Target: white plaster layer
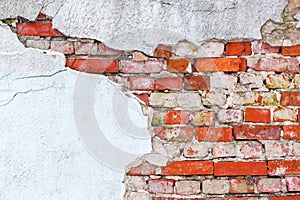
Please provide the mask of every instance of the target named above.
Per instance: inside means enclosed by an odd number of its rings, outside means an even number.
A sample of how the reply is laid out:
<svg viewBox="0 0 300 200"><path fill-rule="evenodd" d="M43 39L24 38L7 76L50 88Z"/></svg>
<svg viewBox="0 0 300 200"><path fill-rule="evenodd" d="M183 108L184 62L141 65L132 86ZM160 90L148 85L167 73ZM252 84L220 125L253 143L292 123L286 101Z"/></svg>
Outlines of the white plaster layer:
<svg viewBox="0 0 300 200"><path fill-rule="evenodd" d="M81 0L67 0L54 18L54 26L67 35L80 37L95 38L114 48L128 50L137 49L152 54L154 49L158 43L174 44L181 39L187 39L197 44L200 41L212 38L224 39L247 38L261 38L260 27L270 18L276 21L281 21L281 13L288 0L221 0L213 1L207 0L197 1L189 0L185 1L167 0L162 1L158 0L135 0L131 1L119 0L106 1L100 0L93 0L89 1Z"/></svg>
<svg viewBox="0 0 300 200"><path fill-rule="evenodd" d="M0 199L30 199L34 200L45 199L79 199L121 200L125 191L122 182L125 171L125 166L119 166L119 171L111 168L105 161L99 162L88 148L84 145L75 118L73 101L76 82L79 76L84 76L90 79L88 75L64 69L65 60L63 54L24 48L21 44L16 42L16 35L8 33L6 27L0 26L0 34L0 41L11 40L11 52L8 47L0 46L0 121L0 130L1 134L0 147ZM120 123L114 115L111 103L114 97L115 86L106 78L99 76L99 80L96 85L94 103L97 122L102 131L112 146L124 152L130 152L137 156L151 151L151 144L150 140L124 136L124 127L120 127ZM134 99L124 96L117 98L126 98L129 106L128 115L133 122L137 121L142 128L147 127L147 120L141 113L140 104ZM112 155L107 153L115 149L103 149L101 145L97 147L105 154ZM123 160L120 155L115 155L117 160ZM132 135L136 133L127 133Z"/></svg>

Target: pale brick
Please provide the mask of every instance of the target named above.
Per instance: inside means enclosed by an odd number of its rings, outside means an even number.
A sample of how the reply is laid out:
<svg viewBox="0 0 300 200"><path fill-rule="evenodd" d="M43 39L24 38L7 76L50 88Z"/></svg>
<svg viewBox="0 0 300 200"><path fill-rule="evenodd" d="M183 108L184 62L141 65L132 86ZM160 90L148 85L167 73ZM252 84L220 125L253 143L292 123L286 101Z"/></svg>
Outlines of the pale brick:
<svg viewBox="0 0 300 200"><path fill-rule="evenodd" d="M250 64L251 60L250 62L248 62L249 67L255 70L260 71L266 71L283 72L287 72L298 73L299 71L299 63L297 59L295 58L278 58L267 57L263 58L259 58L257 62L253 65ZM250 60L252 59L253 60L251 57Z"/></svg>
<svg viewBox="0 0 300 200"><path fill-rule="evenodd" d="M266 85L268 88L275 89L279 89L288 88L290 84L290 78L288 74L269 74L271 75L267 75L266 80Z"/></svg>
<svg viewBox="0 0 300 200"><path fill-rule="evenodd" d="M295 89L299 89L300 87L300 75L299 74L295 74L292 81L292 87Z"/></svg>
<svg viewBox="0 0 300 200"><path fill-rule="evenodd" d="M227 180L219 180L214 179L210 180L204 180L202 184L203 193L206 194L225 194L229 193L229 181Z"/></svg>
<svg viewBox="0 0 300 200"><path fill-rule="evenodd" d="M66 54L73 54L74 52L74 47L72 42L66 41L52 41L51 44L51 50L59 52Z"/></svg>
<svg viewBox="0 0 300 200"><path fill-rule="evenodd" d="M263 87L264 83L263 82L263 76L260 74L256 74L244 72L240 73L239 76L240 84L244 86L248 86L250 88L259 88Z"/></svg>
<svg viewBox="0 0 300 200"><path fill-rule="evenodd" d="M221 72L216 72L218 73L213 73L210 77L210 90L217 89L225 89L234 90L236 88L237 84L237 77L232 75L228 75Z"/></svg>
<svg viewBox="0 0 300 200"><path fill-rule="evenodd" d="M288 191L292 191L292 192L296 191L300 191L300 177L286 177L287 189Z"/></svg>
<svg viewBox="0 0 300 200"><path fill-rule="evenodd" d="M261 143L254 141L248 141L244 142L238 142L237 147L236 145L237 151L237 155L238 157L247 159L252 158L259 158L263 157L263 147Z"/></svg>
<svg viewBox="0 0 300 200"><path fill-rule="evenodd" d="M263 106L274 106L278 105L278 100L276 94L271 92L246 92L242 93L238 93L234 94L233 99L233 101L232 101L234 105L240 105L238 106L244 105Z"/></svg>
<svg viewBox="0 0 300 200"><path fill-rule="evenodd" d="M223 55L224 53L224 48L225 44L221 42L215 41L205 41L207 42L203 42L200 46L200 49L201 57L219 57Z"/></svg>
<svg viewBox="0 0 300 200"><path fill-rule="evenodd" d="M282 179L276 178L263 178L258 181L257 187L259 192L264 193L270 193L279 192L283 191L283 186L281 180Z"/></svg>
<svg viewBox="0 0 300 200"><path fill-rule="evenodd" d="M98 47L97 43L93 42L75 42L74 46L75 50L75 54L80 55L97 55L98 53Z"/></svg>
<svg viewBox="0 0 300 200"><path fill-rule="evenodd" d="M197 92L193 93L191 92L189 93L152 93L149 98L149 102L151 106L155 107L178 108L197 108L201 107L201 100L200 96Z"/></svg>
<svg viewBox="0 0 300 200"><path fill-rule="evenodd" d="M210 106L215 106L213 105L219 106L223 106L225 105L227 101L226 94L225 94L221 92L204 92L203 96L202 94L202 99L203 105Z"/></svg>
<svg viewBox="0 0 300 200"><path fill-rule="evenodd" d="M213 156L214 158L229 157L234 157L236 156L236 152L235 145L232 143L218 143L213 146Z"/></svg>
<svg viewBox="0 0 300 200"><path fill-rule="evenodd" d="M167 152L167 154L171 157L178 158L180 155L180 146L179 144L175 144L171 143L173 144L166 143L168 144L163 144L164 147Z"/></svg>
<svg viewBox="0 0 300 200"><path fill-rule="evenodd" d="M262 41L254 41L252 44L254 53L257 54L263 54L274 53L278 53L279 51L279 47L275 47L270 45L269 44Z"/></svg>
<svg viewBox="0 0 300 200"><path fill-rule="evenodd" d="M206 143L202 143L194 142L192 143L190 143L185 146L184 149L183 153L184 157L191 158L203 158L207 156L209 151L208 145Z"/></svg>
<svg viewBox="0 0 300 200"><path fill-rule="evenodd" d="M172 194L174 189L174 180L162 179L150 179L148 183L149 183L149 192L155 194L159 193L162 194Z"/></svg>
<svg viewBox="0 0 300 200"><path fill-rule="evenodd" d="M184 41L180 41L175 45L174 49L174 53L176 56L185 57L198 57L199 53L199 46L196 45L186 40L182 40Z"/></svg>
<svg viewBox="0 0 300 200"><path fill-rule="evenodd" d="M142 176L126 176L125 183L127 188L131 190L129 191L135 191L142 190L146 191L148 190L148 186L147 181L148 181L148 177Z"/></svg>
<svg viewBox="0 0 300 200"><path fill-rule="evenodd" d="M249 178L245 179L231 179L230 182L230 193L236 194L243 193L254 193L254 183L253 179Z"/></svg>
<svg viewBox="0 0 300 200"><path fill-rule="evenodd" d="M42 50L48 50L50 47L50 42L46 40L40 39L38 40L26 40L26 47L29 48L36 48Z"/></svg>
<svg viewBox="0 0 300 200"><path fill-rule="evenodd" d="M181 195L190 195L199 194L201 190L200 189L200 182L198 181L177 181L175 184L175 193Z"/></svg>
<svg viewBox="0 0 300 200"><path fill-rule="evenodd" d="M242 110L222 109L218 111L217 117L219 122L222 123L238 123L242 122L244 118L244 114Z"/></svg>
<svg viewBox="0 0 300 200"><path fill-rule="evenodd" d="M281 141L283 142L271 141L267 141L264 143L265 145L266 156L269 158L273 158L284 157L288 155L289 151L289 147L288 143Z"/></svg>
<svg viewBox="0 0 300 200"><path fill-rule="evenodd" d="M295 110L291 108L286 108L282 107L284 108L279 108L274 110L274 121L277 122L282 122L287 121L296 122L297 120L297 114Z"/></svg>
<svg viewBox="0 0 300 200"><path fill-rule="evenodd" d="M138 192L130 192L126 194L125 197L126 200L150 200L151 198L149 194L148 193Z"/></svg>
<svg viewBox="0 0 300 200"><path fill-rule="evenodd" d="M292 156L300 157L300 142L294 142L293 147Z"/></svg>

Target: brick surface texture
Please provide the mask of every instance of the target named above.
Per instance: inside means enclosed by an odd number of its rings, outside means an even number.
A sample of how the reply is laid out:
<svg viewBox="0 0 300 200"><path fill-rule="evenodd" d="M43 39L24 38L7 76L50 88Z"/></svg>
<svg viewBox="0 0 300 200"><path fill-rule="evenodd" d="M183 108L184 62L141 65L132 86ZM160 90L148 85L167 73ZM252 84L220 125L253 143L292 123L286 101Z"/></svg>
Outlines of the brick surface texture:
<svg viewBox="0 0 300 200"><path fill-rule="evenodd" d="M180 57L174 53L173 46L159 44L152 57L139 52L126 52L109 48L99 41L84 38L74 38L63 35L59 30L53 29L51 19L41 14L36 21L18 21L15 31L27 47L46 49L64 53L66 57L66 67L83 72L106 75L112 80L122 80L124 89L134 94L141 103L152 108L151 117L152 121L150 129L154 150L168 158L167 164L157 165L144 160L126 170L125 180L132 180L126 186L126 192L130 194L130 199L151 200L198 200L202 199L231 200L300 200L300 194L300 84L299 66L300 46L274 47L262 41L251 40L206 42L198 46L208 51L205 55L210 57ZM133 179L136 187L131 186ZM182 48L182 52L188 51Z"/></svg>

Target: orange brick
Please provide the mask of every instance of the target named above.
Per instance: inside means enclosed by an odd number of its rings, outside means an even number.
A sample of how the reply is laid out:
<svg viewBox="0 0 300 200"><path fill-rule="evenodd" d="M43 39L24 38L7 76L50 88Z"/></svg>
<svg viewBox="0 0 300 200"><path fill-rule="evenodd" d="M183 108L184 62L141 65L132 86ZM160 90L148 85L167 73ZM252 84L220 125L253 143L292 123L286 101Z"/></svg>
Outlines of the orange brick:
<svg viewBox="0 0 300 200"><path fill-rule="evenodd" d="M216 162L218 163L214 163L214 175L217 176L246 176L267 175L267 166L266 162Z"/></svg>
<svg viewBox="0 0 300 200"><path fill-rule="evenodd" d="M66 61L66 66L75 70L85 72L98 73L109 72L113 73L114 72L118 72L118 62L115 60L111 60L96 58L67 58Z"/></svg>
<svg viewBox="0 0 300 200"><path fill-rule="evenodd" d="M283 106L300 106L300 92L281 92L281 99L280 104Z"/></svg>
<svg viewBox="0 0 300 200"><path fill-rule="evenodd" d="M300 56L300 45L295 45L297 46L283 46L282 49L282 55L287 56Z"/></svg>
<svg viewBox="0 0 300 200"><path fill-rule="evenodd" d="M176 110L166 110L165 113L165 123L168 124L187 124L189 121L189 113L184 111Z"/></svg>
<svg viewBox="0 0 300 200"><path fill-rule="evenodd" d="M155 89L158 90L181 90L182 86L182 79L179 77L165 77L161 78L157 78L156 80L156 84Z"/></svg>
<svg viewBox="0 0 300 200"><path fill-rule="evenodd" d="M268 174L271 176L291 175L300 175L300 160L271 160L273 161L268 161Z"/></svg>
<svg viewBox="0 0 300 200"><path fill-rule="evenodd" d="M282 196L280 197L268 197L268 200L300 200L300 196Z"/></svg>
<svg viewBox="0 0 300 200"><path fill-rule="evenodd" d="M232 72L245 71L246 69L246 59L244 58L199 58L195 60L194 66L196 71L201 72L215 72L219 71L228 72Z"/></svg>
<svg viewBox="0 0 300 200"><path fill-rule="evenodd" d="M231 142L232 140L232 128L222 128L206 127L202 127L197 129L197 138L199 141L216 142Z"/></svg>
<svg viewBox="0 0 300 200"><path fill-rule="evenodd" d="M57 30L52 28L52 23L50 22L25 22L23 23L17 23L17 34L19 35L38 36L43 36L58 37L65 36Z"/></svg>
<svg viewBox="0 0 300 200"><path fill-rule="evenodd" d="M184 79L184 89L187 90L209 90L210 86L210 77L208 76L185 76Z"/></svg>
<svg viewBox="0 0 300 200"><path fill-rule="evenodd" d="M225 49L227 57L228 56L234 56L251 55L252 53L252 51L251 42L227 42L226 45Z"/></svg>
<svg viewBox="0 0 300 200"><path fill-rule="evenodd" d="M162 168L162 175L206 175L213 174L213 162L209 161L176 161L174 162L169 162L166 166Z"/></svg>
<svg viewBox="0 0 300 200"><path fill-rule="evenodd" d="M173 59L175 60L167 60L167 65L168 71L173 72L179 72L186 73L188 72L188 68L190 65L190 61L186 59L175 59L177 60Z"/></svg>
<svg viewBox="0 0 300 200"><path fill-rule="evenodd" d="M293 140L300 140L300 125L286 125L288 126L283 126L283 133L284 133L283 137L284 139Z"/></svg>
<svg viewBox="0 0 300 200"><path fill-rule="evenodd" d="M159 44L155 50L154 53L154 57L166 58L170 58L172 55L172 47L170 46Z"/></svg>
<svg viewBox="0 0 300 200"><path fill-rule="evenodd" d="M248 122L257 122L266 123L270 123L271 119L271 114L269 109L265 109L251 108L246 108L246 112L245 121Z"/></svg>

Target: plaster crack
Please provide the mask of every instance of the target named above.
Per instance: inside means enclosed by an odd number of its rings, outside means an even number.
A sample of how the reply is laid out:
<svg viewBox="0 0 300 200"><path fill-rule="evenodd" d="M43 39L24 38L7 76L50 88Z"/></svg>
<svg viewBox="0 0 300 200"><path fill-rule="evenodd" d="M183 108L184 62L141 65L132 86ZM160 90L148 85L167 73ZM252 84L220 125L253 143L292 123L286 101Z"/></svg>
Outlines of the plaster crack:
<svg viewBox="0 0 300 200"><path fill-rule="evenodd" d="M54 76L60 73L67 71L67 69L63 69L63 70L56 71L55 73L46 75L37 75L33 76L21 77L14 80L17 80L27 79L34 78L49 78Z"/></svg>

